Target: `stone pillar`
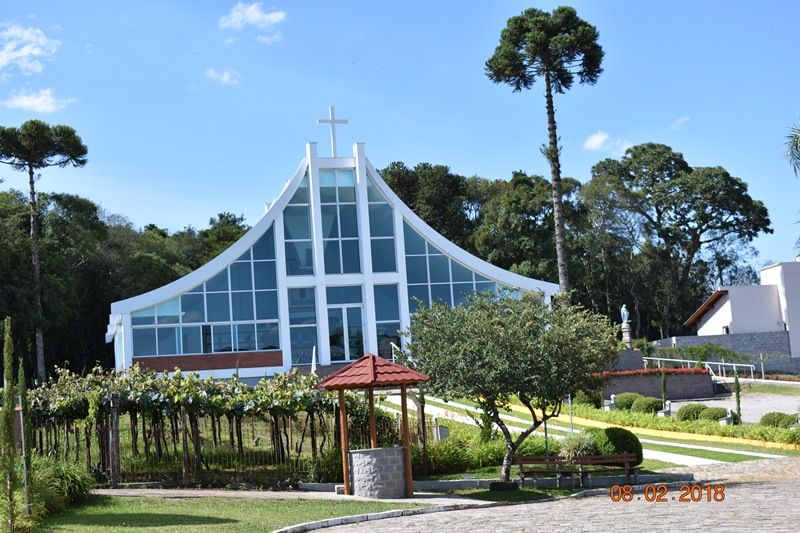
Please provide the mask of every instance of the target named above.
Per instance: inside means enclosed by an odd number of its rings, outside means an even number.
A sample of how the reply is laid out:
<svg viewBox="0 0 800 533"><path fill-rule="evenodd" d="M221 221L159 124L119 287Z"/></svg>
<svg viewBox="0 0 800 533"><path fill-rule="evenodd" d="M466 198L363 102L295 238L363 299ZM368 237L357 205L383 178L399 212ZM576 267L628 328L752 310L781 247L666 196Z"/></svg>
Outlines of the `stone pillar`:
<svg viewBox="0 0 800 533"><path fill-rule="evenodd" d="M632 348L631 335L631 328L630 323L624 322L621 327L622 333L622 340L629 350Z"/></svg>
<svg viewBox="0 0 800 533"><path fill-rule="evenodd" d="M406 498L406 488L404 447L379 448L353 451L349 453L352 472L353 493L357 496L382 499Z"/></svg>

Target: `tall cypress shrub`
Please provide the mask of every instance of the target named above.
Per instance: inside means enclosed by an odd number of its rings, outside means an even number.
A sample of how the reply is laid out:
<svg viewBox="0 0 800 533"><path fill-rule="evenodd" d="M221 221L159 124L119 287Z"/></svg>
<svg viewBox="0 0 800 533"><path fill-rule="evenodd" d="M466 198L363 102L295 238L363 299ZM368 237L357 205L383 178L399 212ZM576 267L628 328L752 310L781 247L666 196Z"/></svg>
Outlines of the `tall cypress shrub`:
<svg viewBox="0 0 800 533"><path fill-rule="evenodd" d="M31 431L29 409L28 393L23 362L20 358L17 379L17 394L19 403L21 424L21 432L23 456L23 481L22 479L26 508L26 514L30 516L32 512L32 496L30 492L31 468L31 454L30 439Z"/></svg>
<svg viewBox="0 0 800 533"><path fill-rule="evenodd" d="M8 524L8 531L13 533L15 512L14 507L15 463L14 414L15 403L14 399L15 389L13 381L13 349L11 333L11 318L6 316L5 321L4 352L4 382L2 411L0 418L0 441L2 445L2 457L1 461L3 476L5 480L4 502L7 507Z"/></svg>
<svg viewBox="0 0 800 533"><path fill-rule="evenodd" d="M739 425L741 422L741 399L740 384L738 376L738 370L735 374L734 386L735 390L735 396L736 410L737 418ZM734 423L738 423L735 420Z"/></svg>

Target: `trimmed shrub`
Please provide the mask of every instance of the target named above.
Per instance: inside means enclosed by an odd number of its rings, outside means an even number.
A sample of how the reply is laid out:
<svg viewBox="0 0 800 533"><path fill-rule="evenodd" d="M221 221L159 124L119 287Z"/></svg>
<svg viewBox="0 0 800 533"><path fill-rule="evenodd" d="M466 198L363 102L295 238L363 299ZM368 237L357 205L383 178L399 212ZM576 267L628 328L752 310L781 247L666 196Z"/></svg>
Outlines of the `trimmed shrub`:
<svg viewBox="0 0 800 533"><path fill-rule="evenodd" d="M701 412L708 408L706 405L701 403L689 403L681 407L678 411L676 417L678 421L690 421L697 420Z"/></svg>
<svg viewBox="0 0 800 533"><path fill-rule="evenodd" d="M630 408L631 412L646 413L655 414L664 407L661 398L651 397L643 397L635 400Z"/></svg>
<svg viewBox="0 0 800 533"><path fill-rule="evenodd" d="M495 438L490 440L467 447L466 452L468 469L479 468L502 465L506 449L505 438Z"/></svg>
<svg viewBox="0 0 800 533"><path fill-rule="evenodd" d="M560 450L559 455L564 456L570 464L576 457L590 455L594 455L598 453L597 447L593 435L585 432L573 433L560 440Z"/></svg>
<svg viewBox="0 0 800 533"><path fill-rule="evenodd" d="M339 483L343 482L342 451L340 447L331 447L317 454L317 458L310 462L308 467L310 479L314 482L328 482Z"/></svg>
<svg viewBox="0 0 800 533"><path fill-rule="evenodd" d="M572 398L572 404L579 404L590 405L598 409L602 407L602 393L599 391L585 391L581 390L576 393Z"/></svg>
<svg viewBox="0 0 800 533"><path fill-rule="evenodd" d="M448 439L443 441L427 444L425 457L416 445L411 445L411 453L413 473L419 475L435 475L462 472L469 469L470 461L467 451L469 446L460 440Z"/></svg>
<svg viewBox="0 0 800 533"><path fill-rule="evenodd" d="M708 407L699 413L698 420L717 420L728 417L728 410L724 408L720 407Z"/></svg>
<svg viewBox="0 0 800 533"><path fill-rule="evenodd" d="M798 422L798 417L795 415L779 412L769 412L762 416L759 422L760 425L781 428L788 428L792 425Z"/></svg>
<svg viewBox="0 0 800 533"><path fill-rule="evenodd" d="M612 427L603 429L593 428L585 431L592 435L598 454L606 455L628 453L635 453L637 457L636 464L640 464L643 459L642 447L638 437L631 432L622 428Z"/></svg>
<svg viewBox="0 0 800 533"><path fill-rule="evenodd" d="M626 392L615 395L615 400L617 410L630 410L632 405L637 399L644 398L644 396L638 393L630 392Z"/></svg>
<svg viewBox="0 0 800 533"><path fill-rule="evenodd" d="M532 435L526 438L517 450L517 455L522 455L545 456L545 440L543 435ZM560 441L551 437L548 441L549 454L556 455L560 453Z"/></svg>

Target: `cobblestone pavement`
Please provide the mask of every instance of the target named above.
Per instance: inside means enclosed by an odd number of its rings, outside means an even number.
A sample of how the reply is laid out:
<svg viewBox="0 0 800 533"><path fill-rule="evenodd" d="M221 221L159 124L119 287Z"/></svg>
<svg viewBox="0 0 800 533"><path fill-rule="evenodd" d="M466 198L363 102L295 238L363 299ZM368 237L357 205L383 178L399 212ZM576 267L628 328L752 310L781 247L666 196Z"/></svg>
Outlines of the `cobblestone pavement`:
<svg viewBox="0 0 800 533"><path fill-rule="evenodd" d="M703 501L680 502L680 489L670 489L666 502L647 502L643 494L635 494L631 502L615 502L606 494L583 498L569 498L545 502L486 508L476 508L367 522L324 529L326 533L360 532L391 533L426 533L431 531L460 533L519 532L538 532L657 531L746 531L795 532L800 518L800 507L795 504L795 497L800 489L800 457L729 463L673 469L674 472L690 472L705 485L724 485L725 501L706 501L707 492L703 491Z"/></svg>

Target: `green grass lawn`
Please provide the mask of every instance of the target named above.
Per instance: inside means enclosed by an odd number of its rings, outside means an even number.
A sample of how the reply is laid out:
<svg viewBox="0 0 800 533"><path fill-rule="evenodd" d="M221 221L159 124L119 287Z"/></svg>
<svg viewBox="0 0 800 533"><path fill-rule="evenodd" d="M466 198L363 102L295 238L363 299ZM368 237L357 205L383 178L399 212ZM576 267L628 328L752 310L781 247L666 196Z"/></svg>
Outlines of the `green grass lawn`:
<svg viewBox="0 0 800 533"><path fill-rule="evenodd" d="M672 453L678 453L682 455L726 462L737 462L763 459L759 457L747 455L689 448L677 448L673 446L647 443L642 445L647 449Z"/></svg>
<svg viewBox="0 0 800 533"><path fill-rule="evenodd" d="M175 499L149 498L123 498L104 496L94 496L90 502L70 509L61 515L49 517L42 525L40 531L93 533L122 531L129 532L144 530L151 532L256 532L271 531L292 525L329 518L426 506L422 504L381 502L315 500L252 500L225 498L197 498Z"/></svg>
<svg viewBox="0 0 800 533"><path fill-rule="evenodd" d="M750 383L742 385L741 389L743 393L756 393L775 394L791 396L800 396L800 386L785 385L761 383Z"/></svg>
<svg viewBox="0 0 800 533"><path fill-rule="evenodd" d="M505 491L491 491L487 489L463 489L447 491L447 493L484 501L501 502L508 502L512 503L516 502L533 501L566 496L585 490L579 487L571 488L557 488L553 487L537 489L529 487L524 487L517 490Z"/></svg>

